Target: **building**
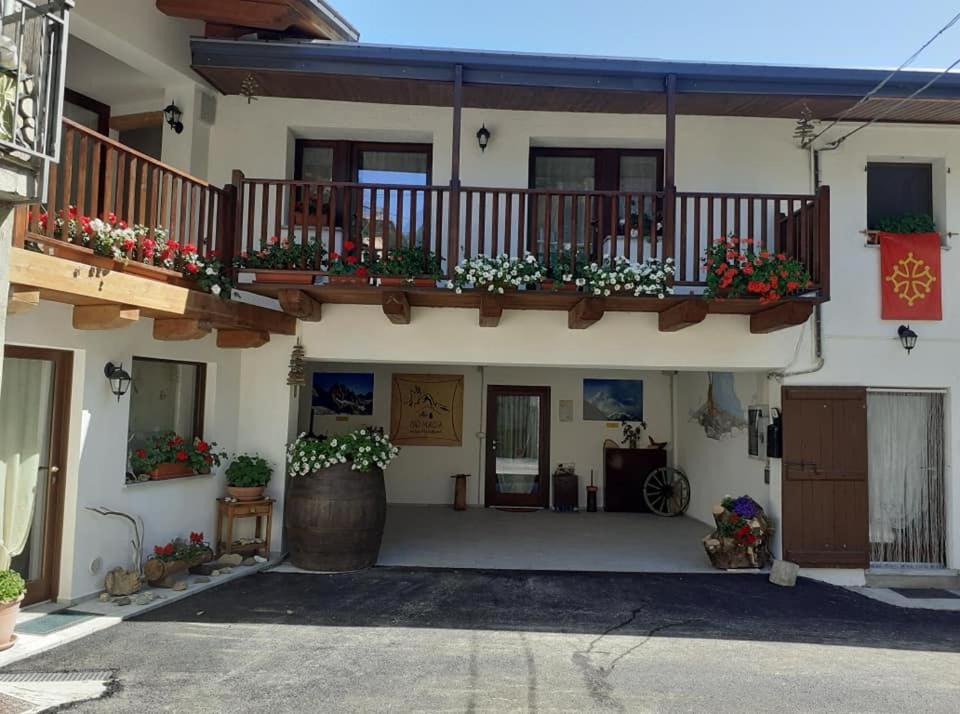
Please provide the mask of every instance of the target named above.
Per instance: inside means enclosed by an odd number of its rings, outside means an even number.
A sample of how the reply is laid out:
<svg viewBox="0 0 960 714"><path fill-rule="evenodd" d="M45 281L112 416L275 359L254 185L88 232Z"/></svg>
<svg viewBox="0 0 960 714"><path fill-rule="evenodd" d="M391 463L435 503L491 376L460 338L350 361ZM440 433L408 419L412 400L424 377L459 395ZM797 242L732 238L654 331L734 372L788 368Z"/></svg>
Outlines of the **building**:
<svg viewBox="0 0 960 714"><path fill-rule="evenodd" d="M47 519L51 534L30 556L48 582L35 591L70 601L100 590L104 570L128 558L127 532L84 509L102 504L144 518L147 547L194 530L212 531L220 475L127 484L128 443L161 426L269 458L277 472L269 490L282 510L284 445L301 430L334 433L366 423L389 428L394 374L462 376L462 424L448 446L407 445L387 476L391 504L450 504L453 473L470 473L468 504L542 508L552 503L548 475L560 463L575 464L582 507L592 472L605 503L603 442L621 439L619 414L584 396L585 380L641 380L645 436L667 444L665 460L687 472L692 490L688 515L706 524L718 499L749 492L779 524L774 550L820 576L861 583L870 564L960 569L960 489L950 451L955 439L958 291L942 285L942 319L910 325L919 336L915 349L905 352L896 321L882 320L880 251L865 230L900 214L930 214L943 236L942 277L955 273L950 230L959 221L949 166L960 150L960 78L950 73L913 98L935 75L903 71L871 100L856 103L887 74L880 71L670 62L374 46L359 42L356 30L322 1L264 0L241 19L225 3L136 0L120 18L107 0L84 0L72 15L62 161L52 169L48 204L21 211L9 260L13 310L6 327L7 386L12 358L33 375L15 383L33 389L37 423L53 423ZM676 284L672 295L592 294L567 289L494 292L400 285L332 284L317 255L354 255L400 246L438 254L443 279L466 257L504 254L595 261L610 253L638 261L673 259ZM177 273L93 254L55 234L56 215L86 215L165 229L169 239L227 261L247 255L234 300L223 300ZM800 260L810 272L810 285L778 300L702 298L709 277L702 256L716 238L735 235ZM348 374L362 392L373 374L372 414L313 412L311 388L295 393L286 383L291 350L301 341L310 374ZM783 411L784 458L750 457L750 406ZM293 242L301 269L271 275L248 259L274 239ZM492 434L511 418L524 419L512 472L497 473ZM807 110L821 127L842 120L808 149L794 134ZM108 362L134 374L133 390L118 398L103 375ZM870 119L879 121L831 149L829 142ZM282 541L282 519L276 518L273 542Z"/></svg>

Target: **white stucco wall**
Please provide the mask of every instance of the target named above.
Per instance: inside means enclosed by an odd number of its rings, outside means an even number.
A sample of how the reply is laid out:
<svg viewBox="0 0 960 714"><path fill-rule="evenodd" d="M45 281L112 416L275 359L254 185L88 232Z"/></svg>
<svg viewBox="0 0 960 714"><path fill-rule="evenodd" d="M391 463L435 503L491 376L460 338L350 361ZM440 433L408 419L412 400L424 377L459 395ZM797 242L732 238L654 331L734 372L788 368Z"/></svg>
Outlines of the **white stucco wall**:
<svg viewBox="0 0 960 714"><path fill-rule="evenodd" d="M208 367L203 438L219 443L219 448L233 453L237 448L240 370L240 353L216 349L214 336L193 342L166 343L153 340L149 318L125 329L102 331L75 331L71 326L71 310L66 306L44 302L35 310L8 318L6 343L73 351L74 359L67 462L62 471L65 477L64 532L59 599L74 599L101 590L104 573L116 565L130 566L130 529L123 520L101 517L84 510L86 506L102 506L140 516L145 524L144 551L196 529L213 539L216 509L214 499L223 493L223 477L218 475L125 486L126 443L129 414L129 394L118 403L102 373L106 361L121 362L129 369L133 355L204 362ZM90 563L99 556L104 564L98 573L90 572Z"/></svg>

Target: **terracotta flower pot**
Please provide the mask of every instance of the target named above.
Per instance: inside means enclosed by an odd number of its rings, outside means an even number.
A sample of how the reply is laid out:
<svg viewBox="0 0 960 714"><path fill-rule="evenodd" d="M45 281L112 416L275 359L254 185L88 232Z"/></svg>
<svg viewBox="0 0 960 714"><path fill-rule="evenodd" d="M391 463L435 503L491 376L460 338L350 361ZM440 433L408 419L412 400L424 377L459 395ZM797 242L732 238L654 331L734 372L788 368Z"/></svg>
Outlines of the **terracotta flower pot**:
<svg viewBox="0 0 960 714"><path fill-rule="evenodd" d="M312 285L317 273L313 271L289 270L262 270L258 269L254 271L255 283L278 283L304 285Z"/></svg>
<svg viewBox="0 0 960 714"><path fill-rule="evenodd" d="M240 487L227 485L226 488L228 495L240 501L256 501L262 499L265 486Z"/></svg>
<svg viewBox="0 0 960 714"><path fill-rule="evenodd" d="M350 274L343 275L329 275L329 285L348 286L365 286L369 285L369 277L363 277Z"/></svg>
<svg viewBox="0 0 960 714"><path fill-rule="evenodd" d="M13 633L16 624L16 620L24 594L15 600L0 603L0 651L6 650L14 645L16 641L16 637Z"/></svg>
<svg viewBox="0 0 960 714"><path fill-rule="evenodd" d="M193 467L185 463L171 462L157 465L149 474L151 480L164 480L192 476L194 473Z"/></svg>

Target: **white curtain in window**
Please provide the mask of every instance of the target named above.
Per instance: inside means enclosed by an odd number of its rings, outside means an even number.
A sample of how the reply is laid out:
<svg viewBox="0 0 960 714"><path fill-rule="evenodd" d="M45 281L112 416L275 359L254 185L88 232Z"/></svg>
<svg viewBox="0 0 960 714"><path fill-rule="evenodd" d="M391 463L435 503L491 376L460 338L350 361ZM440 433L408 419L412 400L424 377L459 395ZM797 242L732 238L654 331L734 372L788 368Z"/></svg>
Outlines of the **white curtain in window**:
<svg viewBox="0 0 960 714"><path fill-rule="evenodd" d="M869 496L871 562L939 566L945 563L944 482L944 399L941 393L905 392L870 392L867 399L868 419Z"/></svg>
<svg viewBox="0 0 960 714"><path fill-rule="evenodd" d="M38 475L49 417L49 391L53 367L47 361L24 359L4 359L2 389L0 393L0 504L0 569L8 568L12 558L22 552L31 532Z"/></svg>

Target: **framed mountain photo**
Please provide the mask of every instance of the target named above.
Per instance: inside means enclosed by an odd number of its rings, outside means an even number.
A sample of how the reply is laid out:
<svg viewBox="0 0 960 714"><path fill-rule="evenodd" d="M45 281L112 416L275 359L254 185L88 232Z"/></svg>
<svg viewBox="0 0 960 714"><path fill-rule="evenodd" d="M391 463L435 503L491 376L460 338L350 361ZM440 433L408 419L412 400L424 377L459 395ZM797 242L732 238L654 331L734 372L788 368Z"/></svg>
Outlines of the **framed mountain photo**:
<svg viewBox="0 0 960 714"><path fill-rule="evenodd" d="M588 378L583 380L583 420L588 421L605 421L610 422L619 421L636 422L643 421L643 380L607 379L592 379Z"/></svg>
<svg viewBox="0 0 960 714"><path fill-rule="evenodd" d="M332 415L369 416L373 415L374 373L330 372L315 372L313 376L312 389L312 407L316 415Z"/></svg>

